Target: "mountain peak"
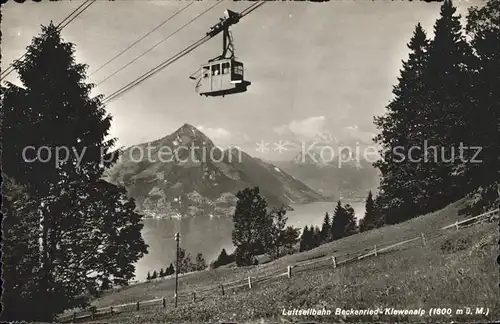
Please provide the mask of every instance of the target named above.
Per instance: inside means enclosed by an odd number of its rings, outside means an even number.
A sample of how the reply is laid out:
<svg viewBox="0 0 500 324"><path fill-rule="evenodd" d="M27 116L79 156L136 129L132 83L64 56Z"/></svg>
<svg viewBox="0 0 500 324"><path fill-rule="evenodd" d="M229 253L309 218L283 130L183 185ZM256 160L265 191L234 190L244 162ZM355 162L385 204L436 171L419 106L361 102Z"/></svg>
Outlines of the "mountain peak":
<svg viewBox="0 0 500 324"><path fill-rule="evenodd" d="M182 144L185 145L190 143L195 142L199 144L204 143L201 145L207 145L211 147L214 145L210 138L198 129L190 124L185 123L174 132L167 137L172 139L174 145L178 145Z"/></svg>
<svg viewBox="0 0 500 324"><path fill-rule="evenodd" d="M195 136L197 135L197 132L201 132L198 129L190 124L186 123L184 123L178 130L173 133L184 132L188 132Z"/></svg>

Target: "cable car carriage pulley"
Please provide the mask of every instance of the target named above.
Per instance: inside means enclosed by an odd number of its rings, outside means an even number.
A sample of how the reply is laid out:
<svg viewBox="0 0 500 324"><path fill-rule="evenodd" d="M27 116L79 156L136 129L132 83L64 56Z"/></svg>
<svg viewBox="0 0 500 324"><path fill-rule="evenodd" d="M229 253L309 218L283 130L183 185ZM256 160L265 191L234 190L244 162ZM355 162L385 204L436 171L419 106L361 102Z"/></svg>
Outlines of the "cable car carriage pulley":
<svg viewBox="0 0 500 324"><path fill-rule="evenodd" d="M195 88L196 92L201 95L216 97L245 92L251 83L248 81L244 80L244 64L235 59L233 39L229 29L230 26L238 22L240 18L239 14L226 9L224 18L220 18L220 22L212 27L208 33L207 31L207 36L213 37L221 32L223 33L223 49L222 54L210 60L189 78L197 81Z"/></svg>

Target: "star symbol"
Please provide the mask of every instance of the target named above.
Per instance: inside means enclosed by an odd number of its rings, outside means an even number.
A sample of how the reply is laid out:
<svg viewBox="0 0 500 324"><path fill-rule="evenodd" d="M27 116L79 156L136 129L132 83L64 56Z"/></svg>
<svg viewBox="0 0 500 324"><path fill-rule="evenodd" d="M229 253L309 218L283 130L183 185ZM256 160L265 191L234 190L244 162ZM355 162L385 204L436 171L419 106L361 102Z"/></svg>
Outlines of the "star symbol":
<svg viewBox="0 0 500 324"><path fill-rule="evenodd" d="M263 140L259 143L255 143L257 144L257 149L255 149L259 152L265 153L269 152L269 148L268 147L269 143L265 142Z"/></svg>
<svg viewBox="0 0 500 324"><path fill-rule="evenodd" d="M274 150L279 152L280 153L281 153L288 150L286 146L287 145L290 143L287 141L284 142L280 140L276 143L274 143L275 147Z"/></svg>

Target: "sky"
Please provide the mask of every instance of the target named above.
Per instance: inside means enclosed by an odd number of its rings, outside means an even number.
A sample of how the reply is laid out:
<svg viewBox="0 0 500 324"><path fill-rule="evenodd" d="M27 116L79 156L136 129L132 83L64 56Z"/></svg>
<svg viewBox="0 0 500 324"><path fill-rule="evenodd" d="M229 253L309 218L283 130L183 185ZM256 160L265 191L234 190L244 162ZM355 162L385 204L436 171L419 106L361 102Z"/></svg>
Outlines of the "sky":
<svg viewBox="0 0 500 324"><path fill-rule="evenodd" d="M312 143L319 138L328 143L370 143L377 131L373 123L374 116L383 114L392 96L392 88L396 83L402 63L408 56L407 45L419 21L431 38L441 4L421 1L339 0L324 3L292 2L269 2L255 10L231 28L237 58L245 64L245 78L252 83L246 93L223 97L202 97L195 93L193 80L187 78L210 59L220 54L222 46L222 35L217 36L119 98L107 104L106 108L113 117L111 136L118 138L118 146L128 146L158 139L173 132L185 123L195 126L222 147L237 146L251 155L271 160L285 160L296 154L291 146L285 150L277 149L277 142ZM193 4L97 73L91 73L190 2L186 1L159 1L119 0L112 2L98 0L62 31L63 40L76 44L75 60L89 66L88 82L97 84L172 33L212 5L215 1L200 1ZM46 25L52 20L57 24L84 1L71 1L16 4L11 1L3 6L2 70L23 54L34 36L40 32L40 25ZM95 88L94 94L108 95L201 38L223 15L226 8L240 13L252 2L226 0L124 69ZM469 6L484 4L482 0L454 1L463 18ZM13 72L6 80L17 83Z"/></svg>

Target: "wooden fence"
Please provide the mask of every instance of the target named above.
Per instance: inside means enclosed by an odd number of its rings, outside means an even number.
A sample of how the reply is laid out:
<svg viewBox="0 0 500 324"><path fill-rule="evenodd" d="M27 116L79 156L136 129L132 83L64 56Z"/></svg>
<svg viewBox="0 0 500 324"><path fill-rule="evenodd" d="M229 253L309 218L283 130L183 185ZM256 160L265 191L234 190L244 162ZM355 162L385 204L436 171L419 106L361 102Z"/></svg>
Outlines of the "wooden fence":
<svg viewBox="0 0 500 324"><path fill-rule="evenodd" d="M221 283L217 288L210 288L191 292L184 295L178 295L178 302L187 303L194 303L204 299L217 293L223 296L230 291L234 291L239 288L248 287L249 290L256 284L265 281L283 277L292 278L292 269L299 267L304 267L315 264L323 263L329 261L322 266L330 266L334 269L340 265L360 260L372 256L376 256L381 253L412 242L421 241L423 246L426 246L427 242L435 238L446 235L446 230L453 229L459 230L462 227L474 223L481 218L489 218L498 217L500 209L496 209L471 218L470 218L442 227L440 232L433 235L425 236L423 232L417 237L403 241L381 245L376 245L353 252L341 255L333 256L331 255L312 260L306 260L287 266L286 271L281 269L265 276L251 276L230 282ZM63 315L59 317L59 322L74 322L91 319L98 317L109 316L119 312L128 311L138 311L142 308L161 305L165 309L168 305L174 303L175 295L169 298L165 297L155 299L99 308L91 308L70 314ZM209 296L205 295L209 292Z"/></svg>

